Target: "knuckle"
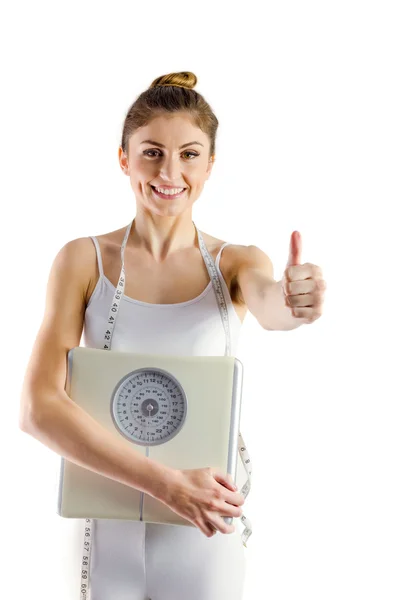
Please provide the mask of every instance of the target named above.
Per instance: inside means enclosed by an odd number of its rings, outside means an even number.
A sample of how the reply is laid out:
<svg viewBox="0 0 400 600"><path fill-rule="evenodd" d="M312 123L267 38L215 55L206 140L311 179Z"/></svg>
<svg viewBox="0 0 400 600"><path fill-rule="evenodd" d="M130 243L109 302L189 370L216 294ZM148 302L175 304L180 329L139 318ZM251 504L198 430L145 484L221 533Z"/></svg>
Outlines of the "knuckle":
<svg viewBox="0 0 400 600"><path fill-rule="evenodd" d="M219 504L218 501L218 499L214 498L210 498L210 499L208 502L208 510L209 510L213 511L217 509Z"/></svg>
<svg viewBox="0 0 400 600"><path fill-rule="evenodd" d="M223 497L223 492L221 488L222 487L218 487L213 489L213 495L214 499L218 501L222 499Z"/></svg>

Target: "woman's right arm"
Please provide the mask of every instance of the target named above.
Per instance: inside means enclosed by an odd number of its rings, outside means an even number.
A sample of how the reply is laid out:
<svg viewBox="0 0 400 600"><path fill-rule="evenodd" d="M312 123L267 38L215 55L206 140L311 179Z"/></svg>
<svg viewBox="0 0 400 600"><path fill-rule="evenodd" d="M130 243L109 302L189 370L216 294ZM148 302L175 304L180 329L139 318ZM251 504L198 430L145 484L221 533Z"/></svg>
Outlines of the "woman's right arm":
<svg viewBox="0 0 400 600"><path fill-rule="evenodd" d="M96 263L95 249L90 238L80 238L67 243L58 253L51 268L47 289L44 318L35 341L24 379L20 401L20 428L57 453L73 463L153 496L195 525L209 538L218 530L223 533L232 533L235 525L227 525L220 515L238 517L243 513L239 507L245 502L242 495L234 491L232 478L219 470L211 467L189 470L175 470L144 456L112 434L71 399L65 391L68 350L80 345L86 305L85 297Z"/></svg>
<svg viewBox="0 0 400 600"><path fill-rule="evenodd" d="M142 455L112 434L71 399L65 391L67 371L67 354L70 349L80 345L86 305L85 296L96 260L95 249L90 238L79 238L67 243L58 253L53 262L48 280L44 318L36 338L26 371L20 399L20 428L57 453L73 463L124 484L145 492L164 502L177 472Z"/></svg>

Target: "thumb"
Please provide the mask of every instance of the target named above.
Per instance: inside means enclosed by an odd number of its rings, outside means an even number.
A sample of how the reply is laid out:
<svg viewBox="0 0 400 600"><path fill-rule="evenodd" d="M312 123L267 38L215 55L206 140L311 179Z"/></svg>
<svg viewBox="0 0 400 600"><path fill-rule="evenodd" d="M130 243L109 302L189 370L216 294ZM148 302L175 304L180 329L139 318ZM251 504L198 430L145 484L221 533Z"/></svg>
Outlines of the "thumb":
<svg viewBox="0 0 400 600"><path fill-rule="evenodd" d="M286 266L288 267L294 265L300 265L301 263L302 241L300 233L298 231L294 231L291 236L290 243L289 256L288 261Z"/></svg>

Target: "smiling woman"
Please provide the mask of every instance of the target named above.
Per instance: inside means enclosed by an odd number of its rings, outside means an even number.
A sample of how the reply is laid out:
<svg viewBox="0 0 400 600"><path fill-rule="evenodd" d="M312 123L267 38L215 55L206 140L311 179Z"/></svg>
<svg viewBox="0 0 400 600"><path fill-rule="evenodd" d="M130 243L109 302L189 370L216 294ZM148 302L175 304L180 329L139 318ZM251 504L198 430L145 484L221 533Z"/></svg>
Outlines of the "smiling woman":
<svg viewBox="0 0 400 600"><path fill-rule="evenodd" d="M136 215L129 225L111 232L70 241L59 251L53 263L48 284L45 316L26 372L21 401L20 427L72 463L141 491L162 502L194 526L180 527L168 524L108 519L69 520L81 541L75 558L75 570L65 580L79 579L82 599L89 589L96 600L163 598L201 600L242 599L245 567L244 545L251 534L251 525L241 510L250 488L251 463L240 433L237 455L236 489L232 476L211 466L189 470L171 469L128 448L74 402L65 391L67 355L70 349L79 346L83 330L85 347L137 353L188 356L235 356L246 307L234 297L235 277L241 262L247 267L245 246L235 246L200 231L192 221L192 209L211 173L215 158L215 142L218 122L207 101L193 88L197 80L192 72L163 75L135 100L127 113L118 152L121 171L128 177L136 202ZM121 305L115 319L109 320L117 298ZM240 268L240 280L251 290L246 274ZM223 517L233 518L229 525ZM239 532L240 522L246 526Z"/></svg>
<svg viewBox="0 0 400 600"><path fill-rule="evenodd" d="M191 72L174 75L181 82L176 85L170 75L156 79L150 87L139 96L126 115L119 152L120 165L124 173L129 176L132 189L139 206L161 216L177 216L184 209L186 214L200 195L205 182L210 175L215 158L215 143L218 122L210 107L201 95L191 89L198 79Z"/></svg>
<svg viewBox="0 0 400 600"><path fill-rule="evenodd" d="M154 215L174 217L188 215L194 203L201 194L205 182L210 175L214 160L210 155L210 143L206 133L198 131L191 118L183 111L168 115L155 116L150 122L131 134L125 152L120 147L119 154L120 166L125 174L129 176L131 186L137 201L137 211L151 211ZM179 144L182 139L191 139L195 133L202 136L202 141ZM152 141L155 135L165 141ZM138 214L135 221L139 228L140 218ZM182 150L182 146L188 148ZM149 135L153 134L150 140Z"/></svg>

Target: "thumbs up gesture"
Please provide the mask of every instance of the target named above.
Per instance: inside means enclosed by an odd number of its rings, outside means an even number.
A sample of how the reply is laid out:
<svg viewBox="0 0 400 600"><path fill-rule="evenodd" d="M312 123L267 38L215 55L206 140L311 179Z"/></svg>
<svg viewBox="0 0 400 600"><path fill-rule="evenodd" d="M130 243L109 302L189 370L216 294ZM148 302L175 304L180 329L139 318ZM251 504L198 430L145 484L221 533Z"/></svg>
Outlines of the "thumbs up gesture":
<svg viewBox="0 0 400 600"><path fill-rule="evenodd" d="M282 280L282 288L285 299L286 306L290 308L293 316L305 319L307 323L312 323L322 315L322 308L326 286L320 267L310 263L301 264L301 260L302 242L300 232L294 231L291 236L290 244L289 257Z"/></svg>

